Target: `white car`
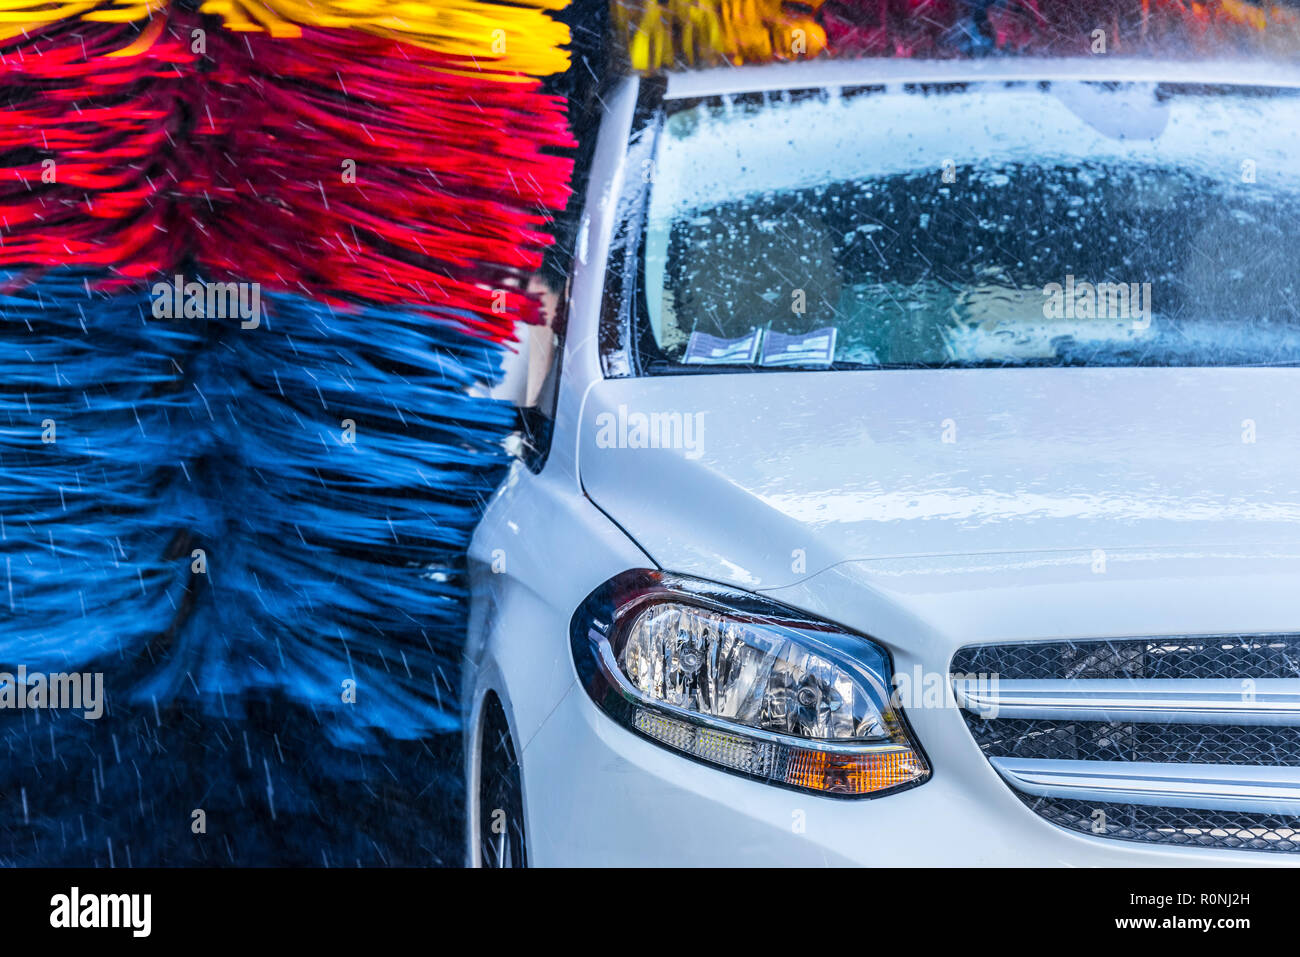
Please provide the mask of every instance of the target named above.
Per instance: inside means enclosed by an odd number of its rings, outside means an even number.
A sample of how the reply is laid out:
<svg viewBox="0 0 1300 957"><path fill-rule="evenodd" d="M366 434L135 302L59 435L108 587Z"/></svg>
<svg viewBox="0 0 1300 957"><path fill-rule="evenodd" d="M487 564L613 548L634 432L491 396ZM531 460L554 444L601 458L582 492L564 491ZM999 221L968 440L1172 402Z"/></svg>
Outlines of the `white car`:
<svg viewBox="0 0 1300 957"><path fill-rule="evenodd" d="M1224 865L1300 863L1300 70L1258 65L1096 59L813 62L622 79L607 91L552 368L529 415L528 452L490 503L471 548L472 622L463 678L469 862L474 865Z"/></svg>

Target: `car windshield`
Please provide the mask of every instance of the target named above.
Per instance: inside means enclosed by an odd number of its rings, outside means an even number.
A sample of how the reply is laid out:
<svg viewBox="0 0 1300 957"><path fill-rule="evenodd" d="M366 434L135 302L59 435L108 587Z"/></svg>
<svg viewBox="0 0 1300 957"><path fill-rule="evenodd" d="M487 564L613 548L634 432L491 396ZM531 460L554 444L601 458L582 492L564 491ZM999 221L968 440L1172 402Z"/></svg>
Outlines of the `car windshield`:
<svg viewBox="0 0 1300 957"><path fill-rule="evenodd" d="M636 320L642 372L722 369L1120 365L1282 365L1300 362L1300 100L1296 90L1171 84L1032 81L830 89L669 101L650 173Z"/></svg>

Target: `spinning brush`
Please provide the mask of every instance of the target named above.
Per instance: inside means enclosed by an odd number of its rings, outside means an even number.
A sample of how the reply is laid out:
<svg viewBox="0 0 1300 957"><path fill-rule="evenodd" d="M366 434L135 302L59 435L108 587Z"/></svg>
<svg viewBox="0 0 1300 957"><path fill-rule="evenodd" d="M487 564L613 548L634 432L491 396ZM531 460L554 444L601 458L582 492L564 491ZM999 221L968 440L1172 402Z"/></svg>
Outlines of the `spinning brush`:
<svg viewBox="0 0 1300 957"><path fill-rule="evenodd" d="M1283 3L1260 0L808 0L794 3L781 0L613 0L613 20L625 43L632 68L645 71L727 63L767 62L830 55L952 57L982 50L1040 55L1089 55L1093 30L1106 30L1112 54L1153 53L1184 55L1204 50L1294 54L1300 43L1300 15Z"/></svg>
<svg viewBox="0 0 1300 957"><path fill-rule="evenodd" d="M453 668L465 618L461 557L483 502L500 477L514 410L467 391L496 377L516 320L537 321L536 305L514 289L540 264L552 212L566 203L571 165L563 102L542 92L537 76L564 69L566 28L548 16L562 2L295 2L291 0L215 0L205 3L0 1L0 575L0 666L49 670L116 669L109 695L150 704L195 695L210 709L235 709L245 691L274 694L317 709L335 741L362 741L372 728L400 738L454 726ZM261 312L250 321L169 314L176 284L255 283ZM356 704L343 704L345 682L356 682Z"/></svg>

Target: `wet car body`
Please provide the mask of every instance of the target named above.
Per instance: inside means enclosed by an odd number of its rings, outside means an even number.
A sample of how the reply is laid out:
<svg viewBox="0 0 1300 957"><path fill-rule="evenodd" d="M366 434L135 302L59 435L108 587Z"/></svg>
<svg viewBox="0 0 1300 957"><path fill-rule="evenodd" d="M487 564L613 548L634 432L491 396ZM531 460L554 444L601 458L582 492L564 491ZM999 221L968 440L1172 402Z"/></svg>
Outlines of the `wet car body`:
<svg viewBox="0 0 1300 957"><path fill-rule="evenodd" d="M660 138L674 106L755 101L833 110L846 91L866 90L870 109L909 115L875 95L1048 95L1066 105L1060 121L1127 151L1177 131L1144 106L1117 116L1087 91L1242 89L1295 90L1300 74L1132 61L1009 61L947 62L871 61L730 69L622 82L607 95L566 305L567 324L545 454L517 465L490 505L470 551L474 604L464 683L469 862L556 865L1224 865L1294 863L1300 808L1300 760L1290 742L1300 715L1300 377L1287 330L1264 362L1248 340L1206 357L1195 321L1176 327L1187 347L1148 337L1138 316L1115 335L1039 326L1038 276L972 280L890 341L842 322L833 358L814 368L774 364L692 362L693 345L638 320L656 271L673 272L670 236L656 265L648 189L688 174L666 162ZM610 718L584 669L575 617L604 584L635 568L670 574L759 597L884 648L897 677L943 687L942 701L904 700L900 708L927 773L913 786L853 798L778 785L694 759ZM933 146L882 147L876 176L929 177L915 195L935 204L975 168L962 154L1005 142L1014 123L983 133L977 115L966 134L936 125ZM862 283L790 280L832 311L914 269L902 292L934 289L925 270L893 253ZM772 295L743 285L770 263L702 249L709 224L683 217L680 227L713 278L730 262L737 275L725 298ZM790 243L869 270L871 245L822 211L822 226ZM731 189L745 203L748 157L719 157L698 173L704 203ZM803 143L792 188L818 190L831 174L803 169L819 151ZM986 669L1003 677L993 692L968 694L965 675ZM1178 274L1182 286L1223 266L1201 262ZM849 152L872 149L848 115ZM724 328L716 336L743 352L745 328ZM1195 130L1168 155L1197 157ZM677 289L707 301L710 285ZM972 235L998 235L986 216ZM943 181L950 155L959 182Z"/></svg>

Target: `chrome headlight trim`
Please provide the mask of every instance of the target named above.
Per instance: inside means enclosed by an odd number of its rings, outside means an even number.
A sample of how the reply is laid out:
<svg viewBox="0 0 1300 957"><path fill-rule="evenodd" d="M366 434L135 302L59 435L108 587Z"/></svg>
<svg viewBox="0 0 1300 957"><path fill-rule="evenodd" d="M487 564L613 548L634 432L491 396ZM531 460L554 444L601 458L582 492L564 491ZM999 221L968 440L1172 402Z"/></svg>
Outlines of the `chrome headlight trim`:
<svg viewBox="0 0 1300 957"><path fill-rule="evenodd" d="M850 799L879 797L917 786L930 778L930 767L902 713L891 697L892 662L887 649L870 639L762 597L708 581L646 569L634 569L616 576L594 590L573 614L570 632L572 654L579 681L593 702L619 725L677 754L719 769L801 792ZM797 634L799 646L830 658L871 692L883 718L884 733L869 740L816 738L776 732L682 708L644 694L628 678L618 660L618 651L632 626L648 609L665 604L684 606L761 629L782 629ZM813 780L815 772L795 773L779 761L760 773L708 759L647 732L638 716L646 714L725 737L730 741L769 749L767 754L849 774L864 787L867 780L892 781L891 773L907 777L880 787L850 792L794 782Z"/></svg>

